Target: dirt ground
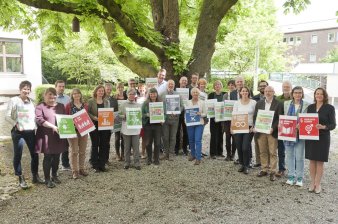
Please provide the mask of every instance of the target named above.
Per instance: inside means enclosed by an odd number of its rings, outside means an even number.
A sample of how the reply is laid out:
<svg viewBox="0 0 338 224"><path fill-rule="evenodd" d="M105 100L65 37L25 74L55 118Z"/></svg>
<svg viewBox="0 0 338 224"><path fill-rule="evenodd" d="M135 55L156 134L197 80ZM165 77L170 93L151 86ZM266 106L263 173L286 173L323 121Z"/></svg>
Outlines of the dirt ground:
<svg viewBox="0 0 338 224"><path fill-rule="evenodd" d="M1 223L152 223L338 223L338 189L337 185L338 149L338 134L334 131L329 164L325 164L325 173L322 183L323 192L319 195L306 191L309 183L308 160L305 165L305 178L304 187L289 186L285 184L286 179L282 178L272 183L268 177L259 178L255 176L259 169L250 169L249 176L237 172L238 167L232 162L227 162L221 157L216 160L204 159L201 165L195 166L182 155L175 157L174 161L164 161L158 166L151 165L147 166L142 160L142 170L138 171L132 168L128 170L123 170L123 163L115 160L113 152L111 158L113 165L109 167L109 171L104 173L94 173L91 169L89 176L73 180L69 171L60 171L59 175L62 182L56 188L50 189L43 185L32 185L30 181L28 149L24 151L23 168L31 189L17 191L17 180L13 174L12 163L12 147L10 142L0 142L0 166L1 170L0 181L0 211ZM205 130L203 141L204 147L209 147L209 130Z"/></svg>

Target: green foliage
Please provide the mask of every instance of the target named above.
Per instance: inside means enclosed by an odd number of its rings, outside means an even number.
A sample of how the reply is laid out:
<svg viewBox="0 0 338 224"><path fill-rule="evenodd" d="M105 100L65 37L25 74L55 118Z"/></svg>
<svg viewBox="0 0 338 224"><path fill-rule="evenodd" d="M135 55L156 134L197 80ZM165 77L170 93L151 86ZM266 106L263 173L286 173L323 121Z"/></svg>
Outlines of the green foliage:
<svg viewBox="0 0 338 224"><path fill-rule="evenodd" d="M333 63L338 62L338 47L337 47L333 49L328 53L328 54L322 61L322 62L329 63Z"/></svg>
<svg viewBox="0 0 338 224"><path fill-rule="evenodd" d="M173 61L173 66L175 71L175 75L178 75L183 73L183 72L186 68L185 63L184 63L182 54L180 49L179 44L173 43L170 46L166 47L166 53L167 57Z"/></svg>
<svg viewBox="0 0 338 224"><path fill-rule="evenodd" d="M306 8L311 2L310 0L287 0L283 5L284 9L285 7L284 13L286 14L292 11L293 13L298 14Z"/></svg>
<svg viewBox="0 0 338 224"><path fill-rule="evenodd" d="M35 100L36 104L38 104L44 101L43 96L45 90L50 87L54 87L54 85L48 84L43 84L45 85L40 85L36 87L35 88L34 93L35 91Z"/></svg>

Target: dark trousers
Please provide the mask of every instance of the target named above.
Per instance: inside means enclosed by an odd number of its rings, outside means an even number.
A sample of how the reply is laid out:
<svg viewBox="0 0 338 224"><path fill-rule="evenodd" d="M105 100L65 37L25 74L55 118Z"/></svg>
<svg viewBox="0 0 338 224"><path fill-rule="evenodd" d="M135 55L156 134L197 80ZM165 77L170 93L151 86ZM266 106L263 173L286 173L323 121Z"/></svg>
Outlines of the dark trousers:
<svg viewBox="0 0 338 224"><path fill-rule="evenodd" d="M110 141L112 133L110 130L106 130L110 132L108 133L107 134L107 146L108 148L105 152L105 162L106 164L109 160L110 148Z"/></svg>
<svg viewBox="0 0 338 224"><path fill-rule="evenodd" d="M67 148L61 155L61 162L63 167L70 167L69 158L69 151L68 146Z"/></svg>
<svg viewBox="0 0 338 224"><path fill-rule="evenodd" d="M237 148L239 163L246 167L249 167L251 158L251 142L253 138L254 133L245 133L241 134L234 134Z"/></svg>
<svg viewBox="0 0 338 224"><path fill-rule="evenodd" d="M285 165L285 148L284 144L282 140L278 140L278 161L279 171L284 171L286 170Z"/></svg>
<svg viewBox="0 0 338 224"><path fill-rule="evenodd" d="M176 137L175 154L178 154L180 147L181 141L182 143L182 145L183 153L187 154L188 137L186 125L184 119L184 113L181 113L179 119L178 127ZM181 136L181 132L182 134L182 139Z"/></svg>
<svg viewBox="0 0 338 224"><path fill-rule="evenodd" d="M31 171L33 175L38 173L39 158L37 153L35 153L35 130L19 131L15 129L17 128L13 128L11 131L11 135L13 143L14 151L13 163L15 174L15 175L19 176L22 175L22 170L21 163L23 148L25 141L29 150L31 158Z"/></svg>
<svg viewBox="0 0 338 224"><path fill-rule="evenodd" d="M45 179L46 181L50 180L51 174L50 176L52 170L52 177L56 177L59 165L60 159L60 154L44 154L43 164L43 168Z"/></svg>
<svg viewBox="0 0 338 224"><path fill-rule="evenodd" d="M160 124L152 124L150 125L145 125L144 128L144 139L146 143L146 147L147 155L148 162L153 162L156 164L160 163L159 162L159 158L161 139L161 132L162 128ZM154 142L154 150L152 150L152 146ZM154 151L154 153L151 152ZM153 160L152 158L153 155Z"/></svg>
<svg viewBox="0 0 338 224"><path fill-rule="evenodd" d="M121 132L115 132L115 146L116 154L122 157L124 156L124 142ZM121 147L121 151L120 153L120 149Z"/></svg>
<svg viewBox="0 0 338 224"><path fill-rule="evenodd" d="M231 121L225 121L224 124L224 129L226 140L226 146L227 156L230 157L234 157L236 152L236 145L234 135L231 134L230 129L231 125Z"/></svg>
<svg viewBox="0 0 338 224"><path fill-rule="evenodd" d="M223 154L223 138L222 123L220 122L215 122L215 120L216 119L212 118L210 120L210 132L211 136L210 143L210 156L219 156Z"/></svg>
<svg viewBox="0 0 338 224"><path fill-rule="evenodd" d="M106 160L107 156L109 136L110 134L110 130L106 130L98 131L96 128L94 131L90 132L90 138L92 143L91 152L91 158L90 160L94 169L103 168L105 167Z"/></svg>

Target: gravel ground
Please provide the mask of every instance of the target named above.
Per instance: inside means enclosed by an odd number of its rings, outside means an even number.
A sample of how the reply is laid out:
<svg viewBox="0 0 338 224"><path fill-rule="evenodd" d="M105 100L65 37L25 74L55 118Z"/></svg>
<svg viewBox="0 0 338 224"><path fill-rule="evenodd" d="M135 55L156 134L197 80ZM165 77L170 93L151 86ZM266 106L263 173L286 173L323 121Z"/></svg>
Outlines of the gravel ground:
<svg viewBox="0 0 338 224"><path fill-rule="evenodd" d="M256 177L258 169L251 169L248 176L237 172L238 167L231 162L225 162L222 157L216 160L204 159L201 165L195 166L183 156L175 157L174 161L164 161L158 166L151 165L147 166L143 159L141 172L134 169L124 170L122 162L118 162L113 159L113 164L106 173L94 173L90 170L90 175L76 180L72 180L70 171L59 172L62 183L53 189L48 189L43 185L34 186L29 183L32 187L27 190L20 190L14 194L17 184L13 174L11 162L12 155L10 142L1 142L0 147L0 166L2 174L0 178L0 193L4 198L0 203L0 211L1 223L151 223L338 223L338 192L337 181L338 153L338 133L332 133L333 141L331 149L330 162L326 164L326 170L322 185L323 189L321 194L308 193L306 188L309 180L308 169L305 173L305 187L286 186L284 177L272 183L267 177L260 178ZM28 150L25 150L23 166L28 180L30 178ZM203 143L204 147L208 147L209 130L205 130ZM306 161L306 170L309 162Z"/></svg>

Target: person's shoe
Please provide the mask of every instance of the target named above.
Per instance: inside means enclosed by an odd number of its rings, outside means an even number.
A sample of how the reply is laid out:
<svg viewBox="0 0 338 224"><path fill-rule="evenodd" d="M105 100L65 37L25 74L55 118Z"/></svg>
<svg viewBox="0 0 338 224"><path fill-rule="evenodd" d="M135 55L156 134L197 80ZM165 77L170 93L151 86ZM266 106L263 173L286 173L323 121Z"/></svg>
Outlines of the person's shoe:
<svg viewBox="0 0 338 224"><path fill-rule="evenodd" d="M235 160L235 156L231 156L230 159L230 161L234 161Z"/></svg>
<svg viewBox="0 0 338 224"><path fill-rule="evenodd" d="M225 157L222 153L221 155L218 156L224 158Z"/></svg>
<svg viewBox="0 0 338 224"><path fill-rule="evenodd" d="M320 194L322 190L321 187L321 186L317 187L316 187L314 191L316 195L317 194Z"/></svg>
<svg viewBox="0 0 338 224"><path fill-rule="evenodd" d="M160 160L168 160L169 159L169 155L163 154L160 156Z"/></svg>
<svg viewBox="0 0 338 224"><path fill-rule="evenodd" d="M270 181L275 181L276 179L275 173L271 173L270 176Z"/></svg>
<svg viewBox="0 0 338 224"><path fill-rule="evenodd" d="M146 159L148 157L145 155L141 155L141 159Z"/></svg>
<svg viewBox="0 0 338 224"><path fill-rule="evenodd" d="M116 155L116 159L117 161L121 161L121 159L120 155Z"/></svg>
<svg viewBox="0 0 338 224"><path fill-rule="evenodd" d="M244 170L244 166L241 166L238 170L238 172L243 172Z"/></svg>
<svg viewBox="0 0 338 224"><path fill-rule="evenodd" d="M195 157L191 155L190 155L188 159L188 161L192 161L195 160Z"/></svg>
<svg viewBox="0 0 338 224"><path fill-rule="evenodd" d="M47 182L46 180L46 186L49 188L54 188L56 186L54 182L52 180L48 180Z"/></svg>
<svg viewBox="0 0 338 224"><path fill-rule="evenodd" d="M40 178L38 174L33 174L32 179L32 183L37 184L45 184L45 181Z"/></svg>
<svg viewBox="0 0 338 224"><path fill-rule="evenodd" d="M147 163L147 165L151 165L152 163L153 162L148 160Z"/></svg>
<svg viewBox="0 0 338 224"><path fill-rule="evenodd" d="M126 169L129 169L129 167L130 166L126 165L125 164L124 169L128 170Z"/></svg>
<svg viewBox="0 0 338 224"><path fill-rule="evenodd" d="M80 169L79 171L79 175L86 176L88 176L88 174L84 169Z"/></svg>
<svg viewBox="0 0 338 224"><path fill-rule="evenodd" d="M249 171L248 167L245 167L243 171L244 174L248 174L249 172Z"/></svg>
<svg viewBox="0 0 338 224"><path fill-rule="evenodd" d="M61 170L64 171L71 171L71 167L69 166L62 166Z"/></svg>
<svg viewBox="0 0 338 224"><path fill-rule="evenodd" d="M195 160L194 166L195 165L200 165L201 161L199 160Z"/></svg>
<svg viewBox="0 0 338 224"><path fill-rule="evenodd" d="M79 172L77 171L73 171L72 174L72 178L74 179L78 179L79 177Z"/></svg>
<svg viewBox="0 0 338 224"><path fill-rule="evenodd" d="M60 184L61 182L57 176L54 176L51 178L52 182L53 182L57 184Z"/></svg>
<svg viewBox="0 0 338 224"><path fill-rule="evenodd" d="M309 192L314 192L315 190L315 185L310 185L310 187L308 189Z"/></svg>
<svg viewBox="0 0 338 224"><path fill-rule="evenodd" d="M212 155L214 156L210 156L211 159L216 159L216 156Z"/></svg>
<svg viewBox="0 0 338 224"><path fill-rule="evenodd" d="M254 167L250 164L252 163L250 163L247 168L251 168L250 169Z"/></svg>
<svg viewBox="0 0 338 224"><path fill-rule="evenodd" d="M112 166L114 164L112 162L108 161L105 163L107 166Z"/></svg>
<svg viewBox="0 0 338 224"><path fill-rule="evenodd" d="M155 161L154 164L156 166L160 165L160 162L159 161Z"/></svg>
<svg viewBox="0 0 338 224"><path fill-rule="evenodd" d="M268 173L264 171L260 171L257 175L257 177L261 177L269 175L268 174Z"/></svg>
<svg viewBox="0 0 338 224"><path fill-rule="evenodd" d="M286 180L286 184L290 185L294 185L294 177L293 176L289 176L287 182Z"/></svg>
<svg viewBox="0 0 338 224"><path fill-rule="evenodd" d="M284 176L285 175L285 171L284 170L280 170L274 175L277 175L275 176L279 178Z"/></svg>
<svg viewBox="0 0 338 224"><path fill-rule="evenodd" d="M20 175L19 178L19 185L22 189L26 190L24 189L28 189L28 186L25 180L23 175Z"/></svg>
<svg viewBox="0 0 338 224"><path fill-rule="evenodd" d="M137 170L141 170L141 167L140 166L136 166L135 169Z"/></svg>
<svg viewBox="0 0 338 224"><path fill-rule="evenodd" d="M239 163L240 165L239 159L238 159L234 161L234 164L238 165Z"/></svg>
<svg viewBox="0 0 338 224"><path fill-rule="evenodd" d="M208 155L204 153L202 153L202 157L207 157Z"/></svg>
<svg viewBox="0 0 338 224"><path fill-rule="evenodd" d="M231 157L229 156L228 155L225 159L225 161L231 161Z"/></svg>
<svg viewBox="0 0 338 224"><path fill-rule="evenodd" d="M303 187L303 180L302 182L303 178L302 177L298 177L295 185L301 187Z"/></svg>
<svg viewBox="0 0 338 224"><path fill-rule="evenodd" d="M256 167L261 167L261 164L260 163L256 163L253 167L258 168Z"/></svg>
<svg viewBox="0 0 338 224"><path fill-rule="evenodd" d="M107 172L107 169L105 167L101 167L98 169L102 172Z"/></svg>

